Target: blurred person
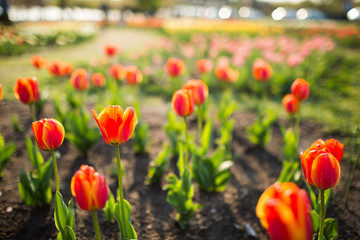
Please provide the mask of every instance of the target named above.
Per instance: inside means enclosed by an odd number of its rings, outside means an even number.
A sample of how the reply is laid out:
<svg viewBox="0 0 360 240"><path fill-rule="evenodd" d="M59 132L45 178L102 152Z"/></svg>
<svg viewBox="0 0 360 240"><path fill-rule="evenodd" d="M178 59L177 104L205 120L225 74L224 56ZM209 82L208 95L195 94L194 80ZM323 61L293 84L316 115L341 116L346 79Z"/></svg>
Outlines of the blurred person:
<svg viewBox="0 0 360 240"><path fill-rule="evenodd" d="M0 7L1 7L3 11L1 15L0 16L0 23L6 25L11 25L11 22L8 15L8 10L10 5L9 4L7 0L0 0Z"/></svg>

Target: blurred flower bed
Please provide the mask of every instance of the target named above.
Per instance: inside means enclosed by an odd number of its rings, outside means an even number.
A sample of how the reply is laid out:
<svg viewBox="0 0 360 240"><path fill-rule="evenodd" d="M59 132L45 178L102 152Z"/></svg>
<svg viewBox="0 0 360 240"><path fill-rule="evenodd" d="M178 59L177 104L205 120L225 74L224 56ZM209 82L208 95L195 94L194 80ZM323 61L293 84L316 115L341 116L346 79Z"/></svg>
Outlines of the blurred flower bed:
<svg viewBox="0 0 360 240"><path fill-rule="evenodd" d="M97 27L93 24L89 23L71 22L38 22L30 23L22 23L10 27L0 26L0 55L7 56L18 55L36 48L51 45L65 46L63 45L73 44L91 39L97 34Z"/></svg>

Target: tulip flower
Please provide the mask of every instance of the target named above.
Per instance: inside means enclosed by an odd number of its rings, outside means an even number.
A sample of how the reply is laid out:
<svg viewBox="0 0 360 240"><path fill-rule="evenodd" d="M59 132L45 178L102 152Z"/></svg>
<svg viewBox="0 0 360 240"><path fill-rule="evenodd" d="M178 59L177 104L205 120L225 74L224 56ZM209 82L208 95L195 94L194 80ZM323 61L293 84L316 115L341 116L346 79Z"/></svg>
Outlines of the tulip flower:
<svg viewBox="0 0 360 240"><path fill-rule="evenodd" d="M74 88L78 91L83 91L89 88L89 83L88 74L85 69L76 69L72 74L70 80L70 82Z"/></svg>
<svg viewBox="0 0 360 240"><path fill-rule="evenodd" d="M199 61L198 59L197 65L197 69L199 73L204 74L208 73L212 70L213 66L213 63L208 59L200 59Z"/></svg>
<svg viewBox="0 0 360 240"><path fill-rule="evenodd" d="M15 97L23 103L25 104L29 104L36 103L39 99L40 96L39 92L39 88L37 79L35 77L32 77L28 78L18 78L16 81L14 89L14 93Z"/></svg>
<svg viewBox="0 0 360 240"><path fill-rule="evenodd" d="M59 192L59 180L56 160L55 157L54 150L61 146L63 142L65 135L65 131L63 125L55 119L50 118L48 119L42 119L38 121L32 123L32 129L37 143L40 149L47 151L51 151L52 156L56 182L56 191Z"/></svg>
<svg viewBox="0 0 360 240"><path fill-rule="evenodd" d="M50 63L48 67L48 71L54 76L56 77L63 76L64 74L64 63L62 61L58 60L54 60L54 61Z"/></svg>
<svg viewBox="0 0 360 240"><path fill-rule="evenodd" d="M308 83L306 80L299 78L297 78L293 83L291 86L291 92L299 101L303 101L307 99L309 95L310 91L310 88Z"/></svg>
<svg viewBox="0 0 360 240"><path fill-rule="evenodd" d="M262 82L267 81L272 77L273 71L271 65L261 59L256 59L253 65L253 74L255 79Z"/></svg>
<svg viewBox="0 0 360 240"><path fill-rule="evenodd" d="M140 83L142 80L143 76L141 72L138 68L134 66L131 66L126 68L126 80L127 84L131 85L135 85Z"/></svg>
<svg viewBox="0 0 360 240"><path fill-rule="evenodd" d="M134 109L130 107L126 108L125 113L120 106L116 105L117 106L108 106L104 108L102 112L98 116L94 109L92 111L93 115L101 131L104 140L106 144L113 145L119 145L127 141L132 135L136 125L138 122Z"/></svg>
<svg viewBox="0 0 360 240"><path fill-rule="evenodd" d="M287 182L285 183L276 183L268 188L259 198L256 208L256 213L262 225L267 231L272 240L312 240L312 227L310 211L311 211L311 206L309 198L305 190L298 188L293 182Z"/></svg>
<svg viewBox="0 0 360 240"><path fill-rule="evenodd" d="M109 44L105 45L105 52L108 57L112 57L116 55L118 51L118 49L116 45L112 44Z"/></svg>
<svg viewBox="0 0 360 240"><path fill-rule="evenodd" d="M0 84L0 102L3 98L3 93L2 84Z"/></svg>
<svg viewBox="0 0 360 240"><path fill-rule="evenodd" d="M198 79L192 79L185 83L182 88L190 90L192 94L194 102L194 104L198 105L202 105L204 103L208 96L208 88L206 84L200 80Z"/></svg>
<svg viewBox="0 0 360 240"><path fill-rule="evenodd" d="M321 209L321 213L319 235L319 240L323 240L323 235L325 215L324 191L329 188L335 187L338 183L340 178L340 162L343 155L343 151L344 145L334 139L329 139L324 142L322 139L318 139L317 141L312 144L310 148L303 153L301 151L300 155L303 171L306 181L312 186L321 190L319 192L320 197Z"/></svg>
<svg viewBox="0 0 360 240"><path fill-rule="evenodd" d="M46 59L38 55L35 55L31 57L30 61L31 65L38 69L40 69L44 67L45 67L46 63Z"/></svg>
<svg viewBox="0 0 360 240"><path fill-rule="evenodd" d="M100 231L96 211L104 207L108 199L108 188L106 182L106 178L102 175L95 171L93 167L85 165L82 165L78 171L73 175L71 182L71 193L75 198L80 208L86 211L91 211L96 235L96 239L100 239Z"/></svg>
<svg viewBox="0 0 360 240"><path fill-rule="evenodd" d="M293 114L297 113L299 109L299 102L297 98L292 94L286 94L283 99L282 102L282 104L284 108L288 113Z"/></svg>
<svg viewBox="0 0 360 240"><path fill-rule="evenodd" d="M215 74L217 78L221 81L228 82L235 82L238 78L239 76L239 72L226 65L218 65L215 69Z"/></svg>
<svg viewBox="0 0 360 240"><path fill-rule="evenodd" d="M70 76L72 73L74 69L73 65L70 63L63 63L63 68L62 75L66 76Z"/></svg>
<svg viewBox="0 0 360 240"><path fill-rule="evenodd" d="M185 65L183 61L179 59L175 58L171 58L167 60L166 67L167 72L169 76L173 77L177 77L183 74L185 70Z"/></svg>
<svg viewBox="0 0 360 240"><path fill-rule="evenodd" d="M94 73L93 75L92 73L91 80L93 85L97 88L103 87L105 85L106 81L105 76L101 73Z"/></svg>
<svg viewBox="0 0 360 240"><path fill-rule="evenodd" d="M107 144L115 146L117 161L118 180L120 197L120 204L121 226L125 226L126 224L124 201L124 197L122 180L121 165L119 145L127 141L131 136L134 130L137 123L138 123L134 109L130 107L126 108L125 113L120 106L116 105L117 106L108 106L104 108L102 112L98 116L94 109L92 112L94 117L101 131L104 140ZM124 232L121 233L125 236L125 240L129 236L127 227L124 227Z"/></svg>
<svg viewBox="0 0 360 240"><path fill-rule="evenodd" d="M110 75L116 80L121 80L125 78L126 76L126 72L125 67L124 67L120 64L115 64L110 67Z"/></svg>
<svg viewBox="0 0 360 240"><path fill-rule="evenodd" d="M175 92L172 98L172 107L176 114L180 116L185 117L192 114L194 110L194 101L192 95L190 91L186 89L180 89Z"/></svg>

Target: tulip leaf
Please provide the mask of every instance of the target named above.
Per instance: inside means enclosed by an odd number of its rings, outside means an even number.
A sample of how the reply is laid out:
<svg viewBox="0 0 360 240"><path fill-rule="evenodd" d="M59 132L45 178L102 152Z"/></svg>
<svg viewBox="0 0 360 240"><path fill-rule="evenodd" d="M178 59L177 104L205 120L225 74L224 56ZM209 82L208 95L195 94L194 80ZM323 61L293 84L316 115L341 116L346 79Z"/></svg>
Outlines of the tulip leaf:
<svg viewBox="0 0 360 240"><path fill-rule="evenodd" d="M106 218L108 221L112 221L114 218L115 204L115 200L113 195L109 189L109 196L105 206L103 210L105 214Z"/></svg>
<svg viewBox="0 0 360 240"><path fill-rule="evenodd" d="M54 214L55 224L57 228L61 233L64 236L66 226L67 210L66 206L63 200L61 193L57 192L56 191L55 197L54 210Z"/></svg>
<svg viewBox="0 0 360 240"><path fill-rule="evenodd" d="M145 181L145 184L149 185L160 181L168 166L170 161L171 149L168 145L165 145L163 149L157 156L154 160L150 162L147 177Z"/></svg>
<svg viewBox="0 0 360 240"><path fill-rule="evenodd" d="M320 216L315 210L311 210L311 215L312 221L313 231L316 232L318 231L319 227L320 220Z"/></svg>
<svg viewBox="0 0 360 240"><path fill-rule="evenodd" d="M119 228L121 233L121 238L122 240L133 239L137 239L137 235L132 225L130 216L131 214L131 206L129 202L124 199L123 202L124 206L125 222L124 224L122 221L122 217L121 219L122 214L121 212L122 210L120 204L120 198L117 203L115 205L115 216L118 223ZM127 231L128 236L125 236L125 229L126 227Z"/></svg>
<svg viewBox="0 0 360 240"><path fill-rule="evenodd" d="M213 132L213 125L211 120L210 120L206 123L201 136L201 150L199 154L200 155L205 155L208 151L210 147L212 142Z"/></svg>
<svg viewBox="0 0 360 240"><path fill-rule="evenodd" d="M2 172L6 164L9 160L10 158L16 150L16 147L14 143L11 143L5 146L5 144L4 140L0 134L0 171L0 177L2 177Z"/></svg>
<svg viewBox="0 0 360 240"><path fill-rule="evenodd" d="M326 238L326 240L335 240L337 238L338 232L338 223L336 219L332 218L327 218L326 220L325 218L324 234Z"/></svg>
<svg viewBox="0 0 360 240"><path fill-rule="evenodd" d="M19 187L19 192L21 197L25 202L28 206L29 205L33 207L36 206L38 198L37 200L37 197L35 187L31 178L31 174L30 173L28 174L23 170L21 170L20 175L20 180L18 185Z"/></svg>
<svg viewBox="0 0 360 240"><path fill-rule="evenodd" d="M184 171L184 170L187 165L188 164L183 161L185 161L184 154L184 144L180 141L178 144L179 154L179 158L177 162L178 172L179 170L180 176Z"/></svg>
<svg viewBox="0 0 360 240"><path fill-rule="evenodd" d="M34 167L39 171L40 166L42 165L44 161L42 156L40 152L37 147L37 145L33 143L31 139L28 137L26 137L26 142L27 154L28 152L29 159Z"/></svg>

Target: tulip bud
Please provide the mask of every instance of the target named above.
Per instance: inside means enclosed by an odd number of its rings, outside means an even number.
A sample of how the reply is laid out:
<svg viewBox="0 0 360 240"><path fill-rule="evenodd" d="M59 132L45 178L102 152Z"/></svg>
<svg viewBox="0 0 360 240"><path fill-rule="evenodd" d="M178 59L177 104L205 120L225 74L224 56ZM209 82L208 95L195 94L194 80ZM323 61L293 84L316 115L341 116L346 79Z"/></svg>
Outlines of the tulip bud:
<svg viewBox="0 0 360 240"><path fill-rule="evenodd" d="M45 67L46 63L46 59L38 55L35 55L31 57L30 61L31 65L33 65L35 68L40 69L44 67Z"/></svg>
<svg viewBox="0 0 360 240"><path fill-rule="evenodd" d="M35 138L36 141L40 149L47 151L54 150L60 147L63 142L65 134L65 131L63 126L61 123L54 119L50 118L51 119L42 119L38 121L32 123L32 128Z"/></svg>
<svg viewBox="0 0 360 240"><path fill-rule="evenodd" d="M261 59L256 59L253 65L253 74L255 79L259 81L267 81L272 77L273 71L271 65Z"/></svg>
<svg viewBox="0 0 360 240"><path fill-rule="evenodd" d="M299 102L297 98L292 94L286 94L283 99L282 102L282 104L284 108L288 113L293 114L297 113L299 108Z"/></svg>
<svg viewBox="0 0 360 240"><path fill-rule="evenodd" d="M167 60L166 66L167 72L169 76L174 77L175 77L179 76L183 74L185 70L185 65L183 61L179 59L175 58L171 58Z"/></svg>
<svg viewBox="0 0 360 240"><path fill-rule="evenodd" d="M194 101L192 95L190 91L186 89L180 89L175 92L172 98L172 107L175 112L180 116L185 117L192 114L194 110Z"/></svg>
<svg viewBox="0 0 360 240"><path fill-rule="evenodd" d="M119 145L125 142L130 138L134 131L135 127L138 123L134 109L130 107L126 108L125 113L120 106L117 105L113 106L106 106L98 116L94 109L92 111L93 115L101 131L104 140L106 144L113 145Z"/></svg>
<svg viewBox="0 0 360 240"><path fill-rule="evenodd" d="M199 73L204 74L208 73L212 70L213 66L212 62L208 59L201 59L199 60L198 60L197 64L197 68Z"/></svg>
<svg viewBox="0 0 360 240"><path fill-rule="evenodd" d="M340 178L340 161L343 155L343 149L344 145L333 139L330 139L324 142L323 140L319 139L311 145L312 146L303 153L301 151L300 155L303 171L306 181L311 185L319 189L325 190L329 188L335 187L338 183Z"/></svg>
<svg viewBox="0 0 360 240"><path fill-rule="evenodd" d="M118 51L118 49L116 45L111 44L107 44L105 47L105 52L107 56L112 57L116 55Z"/></svg>
<svg viewBox="0 0 360 240"><path fill-rule="evenodd" d="M208 88L206 84L200 80L198 79L192 79L185 83L182 88L190 90L192 94L194 102L197 105L202 105L206 100L208 96Z"/></svg>
<svg viewBox="0 0 360 240"><path fill-rule="evenodd" d="M126 68L126 82L131 85L135 85L140 83L142 80L143 76L141 72L138 68L134 66L131 66Z"/></svg>
<svg viewBox="0 0 360 240"><path fill-rule="evenodd" d="M14 93L15 97L23 103L25 104L29 104L36 103L39 99L40 96L38 82L36 78L35 77L31 77L29 78L18 78L16 81L14 89Z"/></svg>
<svg viewBox="0 0 360 240"><path fill-rule="evenodd" d="M81 209L88 211L95 211L104 208L106 203L108 199L108 187L106 183L106 178L102 175L95 171L93 167L85 165L82 165L78 171L73 175L71 182L71 194L75 197L76 201Z"/></svg>
<svg viewBox="0 0 360 240"><path fill-rule="evenodd" d="M64 63L62 61L58 60L54 60L54 61L50 63L48 67L48 71L54 76L58 77L59 76L63 76L64 74Z"/></svg>
<svg viewBox="0 0 360 240"><path fill-rule="evenodd" d="M312 240L312 228L310 210L311 212L311 206L309 198L305 190L298 188L294 183L288 182L286 183L276 183L265 190L259 199L256 208L256 214L260 220L263 227L267 230L269 235L272 240Z"/></svg>
<svg viewBox="0 0 360 240"><path fill-rule="evenodd" d="M110 75L116 80L121 80L125 78L126 76L126 72L125 67L120 64L115 64L110 67Z"/></svg>
<svg viewBox="0 0 360 240"><path fill-rule="evenodd" d="M310 88L308 83L306 80L299 78L297 78L293 83L291 86L291 92L299 101L303 101L307 99L309 95L310 91Z"/></svg>
<svg viewBox="0 0 360 240"><path fill-rule="evenodd" d="M66 76L70 76L72 73L74 69L73 65L70 63L63 63L63 68L62 75Z"/></svg>
<svg viewBox="0 0 360 240"><path fill-rule="evenodd" d="M239 73L238 71L234 70L228 66L226 65L218 65L215 69L215 74L217 78L221 81L228 82L234 82L238 79Z"/></svg>
<svg viewBox="0 0 360 240"><path fill-rule="evenodd" d="M85 69L76 69L72 74L70 80L70 82L74 88L78 91L83 91L87 89L88 89L89 85L88 74Z"/></svg>
<svg viewBox="0 0 360 240"><path fill-rule="evenodd" d="M101 73L93 73L91 79L92 83L95 87L99 88L104 86L106 82L106 80L103 74Z"/></svg>

